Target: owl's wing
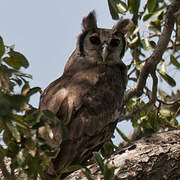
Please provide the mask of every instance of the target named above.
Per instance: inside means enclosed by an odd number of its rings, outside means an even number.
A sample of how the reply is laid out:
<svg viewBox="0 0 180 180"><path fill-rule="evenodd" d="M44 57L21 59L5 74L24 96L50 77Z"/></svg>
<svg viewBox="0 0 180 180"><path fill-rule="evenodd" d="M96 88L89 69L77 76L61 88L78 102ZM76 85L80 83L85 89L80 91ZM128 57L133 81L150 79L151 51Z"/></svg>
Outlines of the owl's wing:
<svg viewBox="0 0 180 180"><path fill-rule="evenodd" d="M41 97L40 106L40 110L51 110L58 117L60 121L63 121L68 130L68 136L66 140L62 140L60 136L55 143L56 147L59 148L59 154L53 161L54 167L61 170L72 163L80 163L85 161L90 155L92 151L98 149L102 144L110 139L113 133L116 124L115 120L117 104L121 102L126 84L122 71L117 66L113 67L99 66L94 65L88 68L83 68L70 74L64 72L63 76L53 82L46 88ZM53 131L56 137L61 135L58 128Z"/></svg>
<svg viewBox="0 0 180 180"><path fill-rule="evenodd" d="M94 134L96 130L99 131L101 126L105 126L107 121L105 117L102 117L101 120L94 120L94 118L98 117L104 114L110 113L114 110L112 106L116 101L121 101L125 89L126 83L126 70L123 75L123 65L120 70L116 65L113 69L111 68L106 68L106 76L103 68L95 67L85 68L80 70L76 72L71 73L65 73L58 79L53 82L46 88L41 96L40 103L40 109L45 110L47 109L53 112L66 126L70 127L70 138L77 138L84 133L89 135ZM74 133L79 130L79 133ZM99 126L96 125L99 123Z"/></svg>
<svg viewBox="0 0 180 180"><path fill-rule="evenodd" d="M96 79L94 79L88 75L87 76L87 72L79 71L81 72L76 73L73 75L64 75L50 84L44 91L41 96L40 100L40 104L39 106L40 110L45 110L47 109L53 112L60 120L61 122L62 120L67 127L69 123L72 123L72 113L74 114L80 109L83 104L83 99L86 95L90 93L91 87L94 86ZM91 81L88 80L88 77L91 78Z"/></svg>

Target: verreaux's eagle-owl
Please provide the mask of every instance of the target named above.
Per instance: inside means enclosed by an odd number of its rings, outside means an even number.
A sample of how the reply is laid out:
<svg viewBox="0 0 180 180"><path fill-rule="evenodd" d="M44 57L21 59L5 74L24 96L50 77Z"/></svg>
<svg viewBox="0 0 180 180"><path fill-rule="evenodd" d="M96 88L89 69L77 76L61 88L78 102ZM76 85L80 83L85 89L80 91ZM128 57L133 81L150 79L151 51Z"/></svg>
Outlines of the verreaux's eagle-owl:
<svg viewBox="0 0 180 180"><path fill-rule="evenodd" d="M82 24L82 32L79 36L77 42L77 46L67 62L62 76L53 82L46 88L41 96L40 103L40 110L49 110L56 114L60 121L63 121L68 131L68 136L66 139L62 139L60 130L55 127L53 132L56 139L55 146L58 152L57 156L53 159L47 171L50 174L58 173L70 165L75 164L83 164L91 156L93 151L99 150L105 142L109 141L112 136L117 123L116 120L120 113L120 108L127 82L127 70L125 65L121 59L124 55L126 42L124 37L129 21L128 19L121 20L111 29L97 28L96 18L94 12L90 12L88 16L83 19Z"/></svg>

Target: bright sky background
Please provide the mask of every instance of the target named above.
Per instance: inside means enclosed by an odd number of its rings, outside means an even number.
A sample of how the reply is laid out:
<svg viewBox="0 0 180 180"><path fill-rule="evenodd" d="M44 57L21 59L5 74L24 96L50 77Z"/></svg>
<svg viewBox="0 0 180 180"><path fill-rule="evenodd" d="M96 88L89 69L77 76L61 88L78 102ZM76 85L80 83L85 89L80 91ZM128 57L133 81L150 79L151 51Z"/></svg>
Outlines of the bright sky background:
<svg viewBox="0 0 180 180"><path fill-rule="evenodd" d="M82 18L88 14L92 10L96 10L98 25L107 28L111 28L115 22L111 18L108 7L107 0L87 0L89 1L81 0L76 1L56 0L33 0L29 1L25 0L0 0L0 34L3 38L5 44L10 45L15 44L15 50L20 52L25 55L29 62L30 66L27 71L29 73L33 75L33 79L31 82L31 86L38 86L43 89L51 82L57 78L62 74L64 66L69 57L75 48L78 34L81 32L81 24ZM122 130L127 133L130 131L130 123L124 122L120 124ZM31 100L31 104L38 107L39 101L39 95L35 95ZM118 135L115 142L119 142L119 136Z"/></svg>
<svg viewBox="0 0 180 180"><path fill-rule="evenodd" d="M29 62L30 66L27 71L29 73L33 75L33 79L31 82L31 86L38 86L43 89L51 82L56 79L62 74L64 66L69 57L75 48L78 34L81 32L81 24L82 18L88 14L91 10L95 10L96 12L98 24L100 27L111 28L115 22L111 18L108 7L107 0L79 0L77 1L55 0L0 0L0 34L3 38L6 45L10 45L15 44L15 50L20 52L25 55ZM131 129L130 123L125 121L119 124L120 129L127 134ZM38 107L39 101L39 95L35 95L31 100L31 104ZM116 142L119 142L119 136L116 137ZM125 57L124 62L126 63Z"/></svg>

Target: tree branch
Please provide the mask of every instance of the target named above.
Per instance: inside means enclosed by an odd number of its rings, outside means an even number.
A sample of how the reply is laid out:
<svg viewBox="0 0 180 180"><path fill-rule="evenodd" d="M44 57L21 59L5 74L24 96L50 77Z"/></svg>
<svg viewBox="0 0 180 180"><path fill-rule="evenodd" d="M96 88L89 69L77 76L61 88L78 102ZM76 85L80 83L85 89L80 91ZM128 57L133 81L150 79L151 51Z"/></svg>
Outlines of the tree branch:
<svg viewBox="0 0 180 180"><path fill-rule="evenodd" d="M151 56L147 59L145 64L143 67L137 82L136 87L133 88L127 91L124 97L124 106L132 97L137 96L141 96L143 92L143 90L145 86L148 75L152 73L156 68L157 64L161 61L162 57L163 54L168 45L172 32L174 26L175 20L175 16L176 12L180 9L180 1L178 0L174 0L171 5L170 5L166 15L164 27L162 33L159 38L158 42Z"/></svg>
<svg viewBox="0 0 180 180"><path fill-rule="evenodd" d="M151 98L147 104L144 104L138 108L133 111L129 113L124 116L121 115L120 119L119 117L119 121L125 120L125 119L127 120L131 118L144 109L146 109L150 107L152 105L153 105L156 100L157 96L157 87L158 81L157 77L155 73L155 71L153 72L151 72L151 74L153 81L152 91Z"/></svg>
<svg viewBox="0 0 180 180"><path fill-rule="evenodd" d="M109 164L111 164L115 169L115 179L127 180L128 179L136 180L155 179L168 179L175 180L179 178L180 174L180 130L176 130L172 131L167 132L154 134L150 136L145 137L135 142L129 146L124 148L120 149L108 159ZM103 179L102 172L97 164L93 164L88 167L92 175L93 179ZM66 180L85 180L87 179L80 169L69 176L64 179Z"/></svg>

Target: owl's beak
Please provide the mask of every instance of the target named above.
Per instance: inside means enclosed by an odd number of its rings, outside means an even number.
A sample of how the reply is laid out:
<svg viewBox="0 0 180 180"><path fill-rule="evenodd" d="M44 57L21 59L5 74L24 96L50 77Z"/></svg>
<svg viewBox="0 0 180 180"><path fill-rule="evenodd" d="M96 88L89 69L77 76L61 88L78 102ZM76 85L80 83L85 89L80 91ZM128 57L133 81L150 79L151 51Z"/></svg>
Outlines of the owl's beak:
<svg viewBox="0 0 180 180"><path fill-rule="evenodd" d="M102 57L104 64L106 61L106 59L108 55L108 45L107 44L103 44L102 49Z"/></svg>

